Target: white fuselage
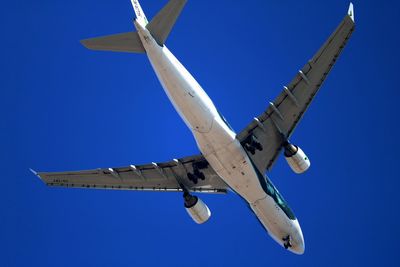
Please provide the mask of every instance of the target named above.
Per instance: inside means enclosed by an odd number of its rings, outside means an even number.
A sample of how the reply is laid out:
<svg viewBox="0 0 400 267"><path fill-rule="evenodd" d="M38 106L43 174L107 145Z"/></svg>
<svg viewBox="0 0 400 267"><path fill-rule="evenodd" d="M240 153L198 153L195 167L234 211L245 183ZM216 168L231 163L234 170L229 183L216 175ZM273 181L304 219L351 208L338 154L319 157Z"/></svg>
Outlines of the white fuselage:
<svg viewBox="0 0 400 267"><path fill-rule="evenodd" d="M288 249L295 253L302 254L304 250L304 242L302 233L297 219L290 219L278 205L273 198L266 193L260 183L260 176L255 169L243 147L237 139L234 131L228 127L218 112L212 101L193 77L165 46L159 46L145 27L135 21L135 25L137 29L152 66L165 91L173 105L193 134L201 152L218 175L237 193L246 200L262 224L268 232L279 244L283 245L283 238L290 236L292 247Z"/></svg>

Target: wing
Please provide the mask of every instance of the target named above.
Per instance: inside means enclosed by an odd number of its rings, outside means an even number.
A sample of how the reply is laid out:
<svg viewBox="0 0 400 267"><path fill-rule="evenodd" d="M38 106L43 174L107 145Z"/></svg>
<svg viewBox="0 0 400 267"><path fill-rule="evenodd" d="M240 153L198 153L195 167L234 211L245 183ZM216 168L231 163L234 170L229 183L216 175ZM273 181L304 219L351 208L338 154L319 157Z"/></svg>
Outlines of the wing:
<svg viewBox="0 0 400 267"><path fill-rule="evenodd" d="M82 188L125 190L167 191L183 191L182 187L193 192L218 193L226 193L228 187L220 177L215 172L203 156L199 155L185 158L164 163L153 163L139 166L131 165L127 167L110 168L91 170L67 172L44 172L34 173L41 178L43 182L50 186Z"/></svg>
<svg viewBox="0 0 400 267"><path fill-rule="evenodd" d="M248 148L250 143L255 141L261 144L262 150L256 150L255 154L248 153L250 157L259 170L263 172L271 169L281 150L283 142L290 137L299 122L311 103L328 74L335 63L338 57L354 30L354 13L352 4L351 4L347 15L334 32L314 56L299 72L292 81L270 105L265 112L251 122L237 137L244 147Z"/></svg>

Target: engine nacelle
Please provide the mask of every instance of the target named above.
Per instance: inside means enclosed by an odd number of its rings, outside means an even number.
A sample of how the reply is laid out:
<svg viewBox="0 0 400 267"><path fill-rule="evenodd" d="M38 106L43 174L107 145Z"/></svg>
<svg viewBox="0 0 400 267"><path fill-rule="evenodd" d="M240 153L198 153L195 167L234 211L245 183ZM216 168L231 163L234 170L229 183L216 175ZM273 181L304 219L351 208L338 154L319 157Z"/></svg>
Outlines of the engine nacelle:
<svg viewBox="0 0 400 267"><path fill-rule="evenodd" d="M286 161L293 171L298 174L304 173L309 168L311 163L309 159L303 151L298 146L288 143L284 146L285 150L284 153Z"/></svg>
<svg viewBox="0 0 400 267"><path fill-rule="evenodd" d="M189 194L185 194L184 197L184 202L185 208L188 213L193 220L198 224L201 224L206 222L211 216L211 212L205 203L200 199L196 196L193 196Z"/></svg>

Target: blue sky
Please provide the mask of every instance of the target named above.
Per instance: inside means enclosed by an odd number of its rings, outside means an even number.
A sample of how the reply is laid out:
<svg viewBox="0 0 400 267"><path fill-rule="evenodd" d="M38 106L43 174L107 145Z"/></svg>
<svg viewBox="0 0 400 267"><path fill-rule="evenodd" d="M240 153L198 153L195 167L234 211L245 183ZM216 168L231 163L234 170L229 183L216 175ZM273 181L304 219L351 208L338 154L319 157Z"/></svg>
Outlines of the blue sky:
<svg viewBox="0 0 400 267"><path fill-rule="evenodd" d="M0 10L0 23L2 29L0 83L2 104L0 108L2 127L0 132L2 169L0 195L0 266L270 266L397 266L397 240L399 236L398 151L399 121L396 107L399 103L398 80L400 7L396 1L355 1L356 31L292 138L311 157L312 167L305 175L294 175L281 157L269 175L289 203L299 219L305 237L306 253L300 257L287 252L269 237L236 194L201 196L213 212L212 220L201 226L194 224L184 211L181 194L58 189L47 188L28 171L29 167L43 172L120 166L163 161L198 153L194 139L169 102L144 55L88 51L77 40L90 37L132 30L133 11L129 1L94 0L80 1L36 1L7 1ZM190 0L166 44L201 84L236 131L242 130L253 117L259 115L322 44L346 14L348 1L198 1ZM141 0L142 6L149 19L165 4L164 0Z"/></svg>

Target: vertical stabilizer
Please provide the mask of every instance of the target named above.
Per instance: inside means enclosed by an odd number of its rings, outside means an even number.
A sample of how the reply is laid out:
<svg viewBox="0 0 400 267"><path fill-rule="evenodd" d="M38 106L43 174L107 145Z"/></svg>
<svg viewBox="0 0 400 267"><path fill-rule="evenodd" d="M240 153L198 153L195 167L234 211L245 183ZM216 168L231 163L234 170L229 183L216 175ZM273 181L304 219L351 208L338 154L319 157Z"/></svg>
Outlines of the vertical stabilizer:
<svg viewBox="0 0 400 267"><path fill-rule="evenodd" d="M148 23L148 21L142 9L138 0L131 0L132 5L135 13L136 15L137 20L142 26L146 26Z"/></svg>
<svg viewBox="0 0 400 267"><path fill-rule="evenodd" d="M146 27L160 46L163 46L175 23L179 16L187 1L188 0L170 0L164 7L150 22Z"/></svg>

